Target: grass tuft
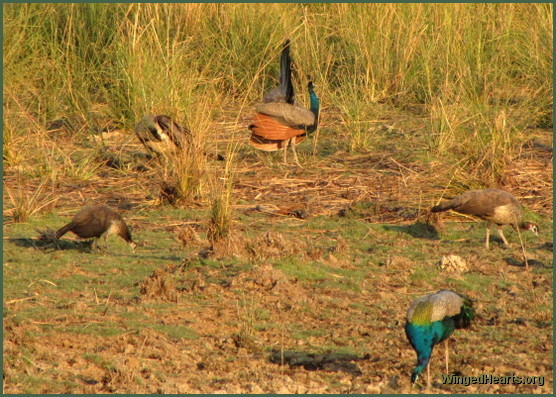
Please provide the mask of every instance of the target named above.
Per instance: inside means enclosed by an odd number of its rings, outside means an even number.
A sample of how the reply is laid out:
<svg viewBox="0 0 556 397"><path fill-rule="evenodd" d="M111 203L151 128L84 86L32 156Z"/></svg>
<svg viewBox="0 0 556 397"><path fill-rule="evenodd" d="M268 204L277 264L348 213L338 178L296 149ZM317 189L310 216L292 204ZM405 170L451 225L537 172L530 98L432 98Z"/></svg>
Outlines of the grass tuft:
<svg viewBox="0 0 556 397"><path fill-rule="evenodd" d="M30 192L25 189L24 183L20 175L20 179L15 192L10 187L6 186L6 189L12 208L6 212L11 215L11 220L14 222L25 222L32 216L53 205L59 199L53 196L52 192L46 192L48 180L44 180L39 184L37 188Z"/></svg>

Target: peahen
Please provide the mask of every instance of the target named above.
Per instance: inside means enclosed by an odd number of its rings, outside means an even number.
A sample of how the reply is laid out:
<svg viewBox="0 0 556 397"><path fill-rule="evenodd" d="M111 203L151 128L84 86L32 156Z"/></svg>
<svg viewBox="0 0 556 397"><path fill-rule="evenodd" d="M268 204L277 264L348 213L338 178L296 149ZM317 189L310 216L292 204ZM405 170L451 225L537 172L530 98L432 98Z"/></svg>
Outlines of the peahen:
<svg viewBox="0 0 556 397"><path fill-rule="evenodd" d="M136 126L134 132L146 148L150 154L152 152L159 154L165 154L174 153L186 145L190 138L191 134L189 130L183 127L169 117L164 115L154 115L150 114L143 117Z"/></svg>
<svg viewBox="0 0 556 397"><path fill-rule="evenodd" d="M469 327L474 317L474 313L471 300L450 290L442 290L435 293L424 296L413 301L407 312L405 328L406 335L411 345L417 354L417 365L411 375L411 384L415 383L422 371L427 367L427 384L430 385L430 372L429 363L434 346L445 340L446 356L446 372L448 372L448 349L447 338L457 329Z"/></svg>
<svg viewBox="0 0 556 397"><path fill-rule="evenodd" d="M497 225L498 233L505 245L509 245L502 231L502 226L510 224L514 229L529 230L538 236L538 227L535 223L523 221L523 212L520 204L517 200L511 193L497 189L484 189L468 191L450 200L435 206L430 211L434 213L452 210L462 214L472 215L487 221L486 236L485 247L489 249L490 229L494 223Z"/></svg>
<svg viewBox="0 0 556 397"><path fill-rule="evenodd" d="M56 240L60 239L63 235L70 231L82 239L94 238L93 246L98 247L98 239L103 236L106 246L106 240L109 235L116 234L126 241L134 251L137 244L133 241L129 228L123 219L120 214L109 208L104 206L91 206L83 209L76 214L71 222L60 228L55 235Z"/></svg>
<svg viewBox="0 0 556 397"><path fill-rule="evenodd" d="M264 95L263 102L256 106L256 114L252 124L248 127L251 131L250 144L257 149L265 151L276 151L280 149L284 149L284 163L286 163L286 156L288 145L292 148L296 164L300 165L295 148L308 134L316 130L319 116L319 100L314 91L312 80L307 84L310 98L310 110L302 108L293 103L295 96L291 73L290 41L286 40L283 47L280 64L280 86L271 90Z"/></svg>

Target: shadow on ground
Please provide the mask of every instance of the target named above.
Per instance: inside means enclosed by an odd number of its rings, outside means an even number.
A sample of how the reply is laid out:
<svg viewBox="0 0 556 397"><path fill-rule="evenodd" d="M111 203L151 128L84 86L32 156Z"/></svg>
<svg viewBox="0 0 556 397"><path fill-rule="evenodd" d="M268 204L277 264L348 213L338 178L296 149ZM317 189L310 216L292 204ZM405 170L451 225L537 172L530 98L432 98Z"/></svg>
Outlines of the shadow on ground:
<svg viewBox="0 0 556 397"><path fill-rule="evenodd" d="M504 259L508 265L518 267L526 267L525 261L520 259L521 260L516 260L515 258L509 257L504 258ZM528 259L528 266L530 267L543 268L550 268L550 266L540 261L533 259Z"/></svg>
<svg viewBox="0 0 556 397"><path fill-rule="evenodd" d="M540 249L546 250L549 251L553 251L553 242L549 241L551 242L546 242L540 245L539 248Z"/></svg>
<svg viewBox="0 0 556 397"><path fill-rule="evenodd" d="M370 360L370 355L359 356L352 354L330 352L332 353L317 354L288 350L285 351L273 350L269 358L270 362L281 365L287 364L292 367L301 366L307 370L314 371L321 370L339 372L345 372L355 376L359 376L363 373L356 364L350 361Z"/></svg>
<svg viewBox="0 0 556 397"><path fill-rule="evenodd" d="M85 253L93 253L108 254L112 256L132 256L139 259L152 259L174 261L181 261L183 258L176 256L163 256L163 257L152 255L141 255L145 250L149 250L149 248L139 248L134 254L129 248L129 252L124 252L120 254L114 249L101 247L93 250L92 246L93 240L76 241L64 240L58 240L57 242L45 241L40 239L24 238L10 238L6 241L13 243L19 247L30 248L34 248L41 251L72 250L76 250Z"/></svg>
<svg viewBox="0 0 556 397"><path fill-rule="evenodd" d="M437 230L432 226L426 223L422 222L417 222L410 225L385 225L383 229L387 230L406 233L415 238L418 238L432 240L440 240L439 235Z"/></svg>
<svg viewBox="0 0 556 397"><path fill-rule="evenodd" d="M57 242L45 241L40 239L24 238L9 238L7 241L14 243L17 246L27 248L34 248L38 250L78 250L84 252L92 252L92 240L88 241L76 241L58 240Z"/></svg>

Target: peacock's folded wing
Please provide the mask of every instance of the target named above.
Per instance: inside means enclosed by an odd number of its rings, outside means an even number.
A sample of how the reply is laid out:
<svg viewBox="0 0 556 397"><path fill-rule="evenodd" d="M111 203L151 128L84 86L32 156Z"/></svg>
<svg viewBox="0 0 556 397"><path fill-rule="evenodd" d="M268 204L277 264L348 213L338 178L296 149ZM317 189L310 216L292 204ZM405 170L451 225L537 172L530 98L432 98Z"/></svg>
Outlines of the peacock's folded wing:
<svg viewBox="0 0 556 397"><path fill-rule="evenodd" d="M306 128L315 124L315 115L310 110L299 107L295 105L284 103L261 103L256 106L256 111L259 113L270 116L278 117L282 118L287 125L293 127Z"/></svg>

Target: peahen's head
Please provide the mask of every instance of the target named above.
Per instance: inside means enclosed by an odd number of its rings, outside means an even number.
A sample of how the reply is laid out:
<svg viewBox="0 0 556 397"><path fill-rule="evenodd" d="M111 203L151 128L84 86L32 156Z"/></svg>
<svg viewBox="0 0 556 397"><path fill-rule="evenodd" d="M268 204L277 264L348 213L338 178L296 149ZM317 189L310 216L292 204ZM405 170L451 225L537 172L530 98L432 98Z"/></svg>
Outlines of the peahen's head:
<svg viewBox="0 0 556 397"><path fill-rule="evenodd" d="M532 222L523 222L518 226L523 230L530 231L536 235L538 235L539 231L539 228L537 224Z"/></svg>
<svg viewBox="0 0 556 397"><path fill-rule="evenodd" d="M133 241L132 235L130 230L126 223L122 221L118 223L117 228L117 234L122 238L131 246L132 250L136 251L135 250L137 246L137 243Z"/></svg>

